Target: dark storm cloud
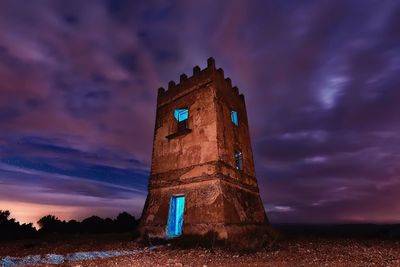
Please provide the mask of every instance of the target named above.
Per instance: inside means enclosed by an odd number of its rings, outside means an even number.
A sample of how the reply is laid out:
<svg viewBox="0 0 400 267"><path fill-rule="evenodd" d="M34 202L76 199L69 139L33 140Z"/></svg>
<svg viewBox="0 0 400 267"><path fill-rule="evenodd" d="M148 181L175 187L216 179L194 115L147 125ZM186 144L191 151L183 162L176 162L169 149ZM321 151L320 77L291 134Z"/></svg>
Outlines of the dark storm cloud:
<svg viewBox="0 0 400 267"><path fill-rule="evenodd" d="M140 213L150 161L155 109L156 88L178 78L181 73L189 74L194 65L205 66L207 56L212 56L245 95L252 137L257 174L263 199L272 222L399 221L400 208L399 201L400 119L400 31L400 5L395 1L169 1L143 1L101 1L1 1L0 6L0 151L1 170L0 181L4 192L18 189L18 194L0 194L0 201L16 201L46 205L53 203L67 207L85 203L107 215L129 206L129 198L136 213ZM89 210L73 210L64 216L88 214Z"/></svg>
<svg viewBox="0 0 400 267"><path fill-rule="evenodd" d="M68 81L59 81L57 87L61 89L63 93L65 106L66 110L75 116L80 117L91 115L97 115L102 112L106 112L111 99L110 100L111 95L110 91L106 89L106 83L104 79L100 76L94 76L91 80L87 81L83 80L84 81L75 80L77 81L66 80Z"/></svg>
<svg viewBox="0 0 400 267"><path fill-rule="evenodd" d="M0 110L0 120L4 121L9 120L15 119L21 115L20 111L17 108L13 107L4 107L4 108Z"/></svg>
<svg viewBox="0 0 400 267"><path fill-rule="evenodd" d="M248 63L251 71L247 82L251 87L244 87L255 147L255 156L258 174L267 209L271 210L272 221L290 221L321 222L362 220L391 221L397 216L382 216L398 211L396 188L399 170L395 165L399 158L398 118L398 91L399 79L395 73L400 69L398 43L393 41L393 37L388 37L387 32L400 7L394 2L383 5L367 1L363 8L345 1L326 1L318 4L287 6L276 3L268 4L272 15L263 19L256 11L251 11L251 18L246 18L246 11L242 12L245 21L256 21L251 28L244 22L233 30L228 27L224 30L235 36L242 34L242 27L251 31L252 38L245 42L236 40L237 47L232 50L242 50L252 64ZM238 61L238 78L246 65L240 62L240 56L235 56L233 62ZM368 214L366 209L358 208L356 203L382 211ZM386 201L376 201L381 194L388 196ZM246 45L251 52L245 51Z"/></svg>

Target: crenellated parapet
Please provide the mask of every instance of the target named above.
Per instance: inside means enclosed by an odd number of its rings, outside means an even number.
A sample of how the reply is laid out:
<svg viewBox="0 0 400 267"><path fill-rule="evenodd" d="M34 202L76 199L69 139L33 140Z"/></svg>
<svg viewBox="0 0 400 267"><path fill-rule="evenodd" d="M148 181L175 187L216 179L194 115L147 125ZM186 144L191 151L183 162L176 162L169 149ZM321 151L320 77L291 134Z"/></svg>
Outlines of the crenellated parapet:
<svg viewBox="0 0 400 267"><path fill-rule="evenodd" d="M225 78L224 71L221 67L217 69L214 58L210 57L207 61L207 67L203 69L196 65L193 69L192 76L188 77L185 73L180 75L179 84L174 81L169 81L167 89L160 87L158 90L158 100L163 102L175 97L177 95L185 92L185 91L197 86L200 86L212 81L218 82L224 86L222 87L230 91L234 94L239 96L243 101L245 97L241 94L239 94L239 90L237 86L232 86L232 82L229 77Z"/></svg>

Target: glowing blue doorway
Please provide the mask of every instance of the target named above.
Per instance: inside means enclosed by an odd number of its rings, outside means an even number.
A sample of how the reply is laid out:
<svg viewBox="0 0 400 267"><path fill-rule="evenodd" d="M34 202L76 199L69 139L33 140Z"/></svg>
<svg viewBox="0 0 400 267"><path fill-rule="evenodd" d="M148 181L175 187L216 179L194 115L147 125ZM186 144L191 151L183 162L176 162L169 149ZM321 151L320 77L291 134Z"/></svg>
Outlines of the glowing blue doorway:
<svg viewBox="0 0 400 267"><path fill-rule="evenodd" d="M170 206L168 220L166 231L167 233L167 237L172 238L181 235L182 233L183 218L184 212L185 197L182 195L178 195L176 196L172 196L170 202Z"/></svg>

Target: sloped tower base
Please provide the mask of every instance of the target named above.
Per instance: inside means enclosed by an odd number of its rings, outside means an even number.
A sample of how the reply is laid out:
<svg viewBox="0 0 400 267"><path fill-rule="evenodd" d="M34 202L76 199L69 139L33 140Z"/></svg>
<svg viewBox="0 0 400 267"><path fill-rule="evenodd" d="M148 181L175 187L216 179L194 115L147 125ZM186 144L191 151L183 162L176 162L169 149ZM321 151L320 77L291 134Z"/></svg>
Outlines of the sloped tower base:
<svg viewBox="0 0 400 267"><path fill-rule="evenodd" d="M186 201L182 231L182 237L200 238L212 235L221 243L233 248L248 249L255 249L269 243L273 237L273 233L268 222L261 199L258 193L231 182L227 182L220 178L218 178L182 184L178 186L169 186L150 190L146 202L143 216L140 227L140 233L150 238L166 238L166 226L168 218L169 206L171 196L176 195L185 195Z"/></svg>

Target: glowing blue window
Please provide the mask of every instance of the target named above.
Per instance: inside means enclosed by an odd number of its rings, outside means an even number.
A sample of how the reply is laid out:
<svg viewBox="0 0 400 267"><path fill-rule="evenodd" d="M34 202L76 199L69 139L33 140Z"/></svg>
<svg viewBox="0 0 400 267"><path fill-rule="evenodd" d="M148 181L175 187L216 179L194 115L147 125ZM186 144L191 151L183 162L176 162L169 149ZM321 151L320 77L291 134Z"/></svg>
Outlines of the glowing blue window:
<svg viewBox="0 0 400 267"><path fill-rule="evenodd" d="M170 206L168 220L166 230L167 233L167 237L172 238L181 235L182 233L183 217L184 213L185 197L183 196L172 196L170 202Z"/></svg>
<svg viewBox="0 0 400 267"><path fill-rule="evenodd" d="M238 126L238 117L237 112L232 110L231 113L231 119L233 123L237 126Z"/></svg>
<svg viewBox="0 0 400 267"><path fill-rule="evenodd" d="M177 121L180 122L188 119L188 109L176 109L174 112L174 116Z"/></svg>

